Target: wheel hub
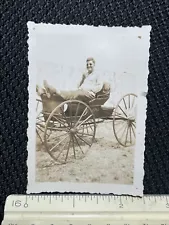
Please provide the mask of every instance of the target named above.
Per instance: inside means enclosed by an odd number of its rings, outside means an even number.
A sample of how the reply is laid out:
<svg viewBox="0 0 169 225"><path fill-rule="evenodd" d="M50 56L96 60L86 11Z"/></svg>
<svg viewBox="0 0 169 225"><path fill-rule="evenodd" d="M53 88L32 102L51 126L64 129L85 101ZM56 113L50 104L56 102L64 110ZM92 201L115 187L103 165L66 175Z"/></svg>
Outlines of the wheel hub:
<svg viewBox="0 0 169 225"><path fill-rule="evenodd" d="M75 128L71 128L70 131L71 134L75 134L77 131L77 129Z"/></svg>

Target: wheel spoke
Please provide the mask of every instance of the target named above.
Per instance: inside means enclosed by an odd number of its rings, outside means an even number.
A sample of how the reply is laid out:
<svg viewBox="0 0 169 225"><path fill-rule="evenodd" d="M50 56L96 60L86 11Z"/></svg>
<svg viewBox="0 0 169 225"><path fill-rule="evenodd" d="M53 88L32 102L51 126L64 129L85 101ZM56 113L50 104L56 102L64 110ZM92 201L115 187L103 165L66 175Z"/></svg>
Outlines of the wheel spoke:
<svg viewBox="0 0 169 225"><path fill-rule="evenodd" d="M135 101L135 96L133 96L132 104L131 108L133 108Z"/></svg>
<svg viewBox="0 0 169 225"><path fill-rule="evenodd" d="M50 150L50 152L51 152L64 141L68 136L68 134L66 137L53 146Z"/></svg>
<svg viewBox="0 0 169 225"><path fill-rule="evenodd" d="M121 125L122 120L120 118L118 121L118 119L113 122L116 123L117 127L120 123ZM124 123L125 120L127 119L123 120Z"/></svg>
<svg viewBox="0 0 169 225"><path fill-rule="evenodd" d="M59 138L66 135L64 134L66 133L59 135L60 136L56 136L50 139L54 140L52 141L48 141L48 143L53 143L54 142ZM49 137L48 136L48 138L49 138Z"/></svg>
<svg viewBox="0 0 169 225"><path fill-rule="evenodd" d="M125 141L125 146L127 144L128 132L129 128L127 123L127 131Z"/></svg>
<svg viewBox="0 0 169 225"><path fill-rule="evenodd" d="M121 140L123 137L125 132L128 125L126 124L125 128L124 129L122 134L119 139Z"/></svg>
<svg viewBox="0 0 169 225"><path fill-rule="evenodd" d="M36 126L38 126L42 128L46 128L44 127L46 126L40 123L36 122Z"/></svg>
<svg viewBox="0 0 169 225"><path fill-rule="evenodd" d="M118 105L118 106L125 116L127 117L127 115L122 108Z"/></svg>
<svg viewBox="0 0 169 225"><path fill-rule="evenodd" d="M119 119L123 119L126 120L128 118L123 116L119 114L115 117L118 119L119 117Z"/></svg>
<svg viewBox="0 0 169 225"><path fill-rule="evenodd" d="M86 126L87 133L89 133L87 123Z"/></svg>
<svg viewBox="0 0 169 225"><path fill-rule="evenodd" d="M116 132L116 134L120 132L118 131L122 131L120 130L124 127L124 123L122 123L122 127L121 125L120 127ZM121 121L123 122L125 121Z"/></svg>
<svg viewBox="0 0 169 225"><path fill-rule="evenodd" d="M90 126L94 123L87 123L85 124L87 128L88 131L89 127L90 127L91 130L94 131L92 126ZM88 125L89 125L89 126L88 127ZM79 130L80 130L80 129L79 128Z"/></svg>
<svg viewBox="0 0 169 225"><path fill-rule="evenodd" d="M132 143L132 139L131 135L132 137L131 130L131 124L129 128L130 128L130 143Z"/></svg>
<svg viewBox="0 0 169 225"><path fill-rule="evenodd" d="M131 128L134 136L135 138L135 132L132 125L131 124Z"/></svg>
<svg viewBox="0 0 169 225"><path fill-rule="evenodd" d="M136 126L133 121L132 124L136 129Z"/></svg>
<svg viewBox="0 0 169 225"><path fill-rule="evenodd" d="M76 133L77 137L87 144L87 145L91 146L91 144L89 143L81 137Z"/></svg>
<svg viewBox="0 0 169 225"><path fill-rule="evenodd" d="M49 138L52 133L52 130L48 129L46 133L46 134L48 137ZM49 130L49 134L47 133Z"/></svg>
<svg viewBox="0 0 169 225"><path fill-rule="evenodd" d="M67 160L68 156L70 147L71 139L72 138L70 138L68 146L68 149L66 154L65 163Z"/></svg>
<svg viewBox="0 0 169 225"><path fill-rule="evenodd" d="M74 157L76 160L76 155L74 142L74 136L72 134L72 138L73 148Z"/></svg>
<svg viewBox="0 0 169 225"><path fill-rule="evenodd" d="M53 116L57 121L65 127L65 123L64 123L55 116Z"/></svg>
<svg viewBox="0 0 169 225"><path fill-rule="evenodd" d="M78 124L85 113L87 109L87 107L86 107L78 120L75 125L76 128L77 125Z"/></svg>
<svg viewBox="0 0 169 225"><path fill-rule="evenodd" d="M129 108L130 110L130 93L128 96L128 100Z"/></svg>
<svg viewBox="0 0 169 225"><path fill-rule="evenodd" d="M88 117L77 126L77 129L79 127L92 117L92 115L89 115Z"/></svg>
<svg viewBox="0 0 169 225"><path fill-rule="evenodd" d="M68 130L65 126L65 128L57 127L52 127L54 128L48 127L48 130L55 131L66 132L66 134Z"/></svg>
<svg viewBox="0 0 169 225"><path fill-rule="evenodd" d="M92 126L91 125L93 124L87 123L90 127L92 131L94 131Z"/></svg>
<svg viewBox="0 0 169 225"><path fill-rule="evenodd" d="M35 127L43 133L45 131L43 130L38 126Z"/></svg>
<svg viewBox="0 0 169 225"><path fill-rule="evenodd" d="M123 97L123 101L125 108L126 110L127 108L127 106L124 98Z"/></svg>
<svg viewBox="0 0 169 225"><path fill-rule="evenodd" d="M69 109L70 107L69 112L70 122L71 128L72 126L72 105L70 101Z"/></svg>
<svg viewBox="0 0 169 225"><path fill-rule="evenodd" d="M56 159L57 161L58 159L63 152L65 147L67 143L66 141L65 141L62 149L59 153ZM68 136L67 135L67 137L68 137Z"/></svg>
<svg viewBox="0 0 169 225"><path fill-rule="evenodd" d="M80 145L76 136L75 134L74 137L76 141L76 142L81 150L82 153L84 154L84 153Z"/></svg>
<svg viewBox="0 0 169 225"><path fill-rule="evenodd" d="M83 137L83 135L90 136L92 137L93 135L92 134L84 133L77 132L77 133L82 135Z"/></svg>

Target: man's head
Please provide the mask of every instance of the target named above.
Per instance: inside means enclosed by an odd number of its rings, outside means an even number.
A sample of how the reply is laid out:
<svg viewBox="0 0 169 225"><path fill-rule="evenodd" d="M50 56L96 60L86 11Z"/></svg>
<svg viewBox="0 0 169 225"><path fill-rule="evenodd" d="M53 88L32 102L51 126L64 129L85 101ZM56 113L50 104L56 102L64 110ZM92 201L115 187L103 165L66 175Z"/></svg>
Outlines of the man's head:
<svg viewBox="0 0 169 225"><path fill-rule="evenodd" d="M94 58L90 57L91 58L87 58L86 63L86 65L88 73L92 73L94 69L95 63L95 62Z"/></svg>

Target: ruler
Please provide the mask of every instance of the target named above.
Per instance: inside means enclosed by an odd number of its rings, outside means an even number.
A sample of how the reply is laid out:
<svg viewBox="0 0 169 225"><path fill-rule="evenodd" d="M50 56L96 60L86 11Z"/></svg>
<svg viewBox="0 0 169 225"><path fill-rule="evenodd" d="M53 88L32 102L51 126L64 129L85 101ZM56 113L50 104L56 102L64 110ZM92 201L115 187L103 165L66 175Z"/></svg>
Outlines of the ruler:
<svg viewBox="0 0 169 225"><path fill-rule="evenodd" d="M5 206L4 219L1 225L169 225L169 196L155 196L147 195L141 198L139 197L124 196L104 195L63 195L12 195L7 198Z"/></svg>

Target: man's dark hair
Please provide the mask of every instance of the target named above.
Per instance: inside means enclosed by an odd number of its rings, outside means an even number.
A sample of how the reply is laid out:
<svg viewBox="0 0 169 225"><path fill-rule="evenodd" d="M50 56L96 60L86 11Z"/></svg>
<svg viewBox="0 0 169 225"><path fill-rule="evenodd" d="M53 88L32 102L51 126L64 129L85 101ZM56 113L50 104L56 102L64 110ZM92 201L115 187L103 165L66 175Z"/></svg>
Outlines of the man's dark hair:
<svg viewBox="0 0 169 225"><path fill-rule="evenodd" d="M88 57L90 58L87 58L86 62L90 61L94 61L93 62L95 65L95 61L93 57Z"/></svg>

